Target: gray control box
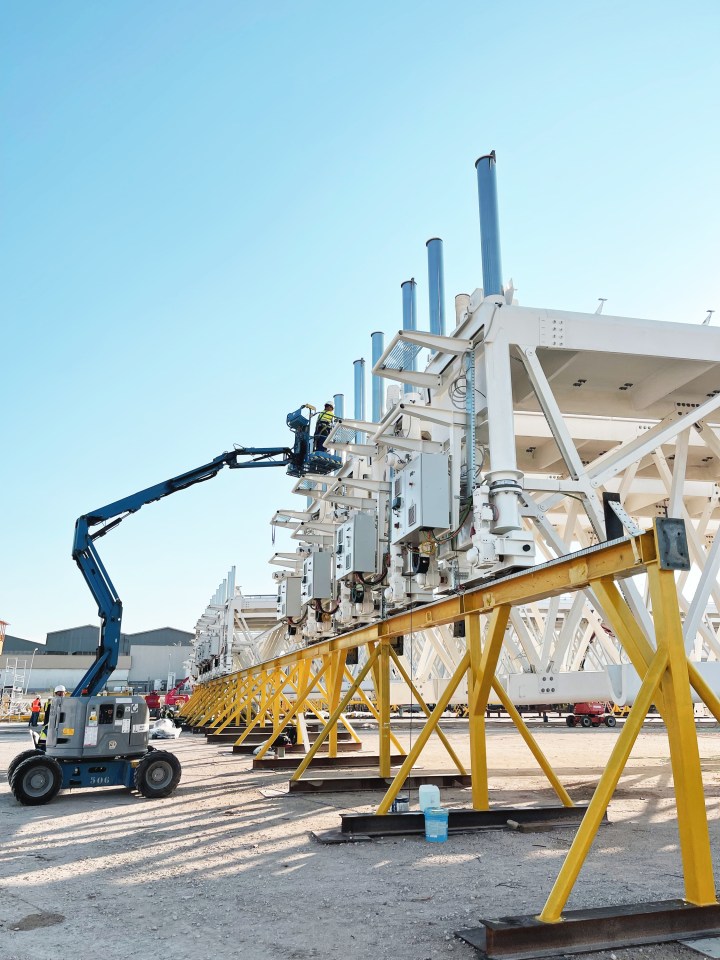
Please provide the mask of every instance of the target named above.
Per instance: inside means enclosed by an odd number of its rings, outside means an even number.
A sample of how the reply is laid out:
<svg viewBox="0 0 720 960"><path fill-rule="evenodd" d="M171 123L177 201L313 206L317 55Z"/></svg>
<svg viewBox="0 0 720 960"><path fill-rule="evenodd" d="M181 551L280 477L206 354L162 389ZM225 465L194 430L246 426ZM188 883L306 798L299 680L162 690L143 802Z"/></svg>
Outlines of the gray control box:
<svg viewBox="0 0 720 960"><path fill-rule="evenodd" d="M375 574L377 567L377 559L376 528L374 516L367 513L358 513L347 521L336 530L335 539L336 577L341 579L352 573L366 573Z"/></svg>
<svg viewBox="0 0 720 960"><path fill-rule="evenodd" d="M300 616L302 608L301 595L301 577L288 577L278 582L277 607L277 613L278 617L283 618L287 617L296 618Z"/></svg>
<svg viewBox="0 0 720 960"><path fill-rule="evenodd" d="M89 697L56 697L52 699L47 735L47 755L60 758L110 758L120 756L142 756L146 753L149 734L149 711L143 696L121 696L103 697L93 696Z"/></svg>
<svg viewBox="0 0 720 960"><path fill-rule="evenodd" d="M332 571L331 567L332 559L331 553L326 551L318 551L312 553L304 559L300 596L303 603L317 599L332 599Z"/></svg>
<svg viewBox="0 0 720 960"><path fill-rule="evenodd" d="M391 506L391 540L393 544L417 541L421 530L436 529L446 530L450 522L450 502L449 457L445 454L418 454L396 476L393 484Z"/></svg>

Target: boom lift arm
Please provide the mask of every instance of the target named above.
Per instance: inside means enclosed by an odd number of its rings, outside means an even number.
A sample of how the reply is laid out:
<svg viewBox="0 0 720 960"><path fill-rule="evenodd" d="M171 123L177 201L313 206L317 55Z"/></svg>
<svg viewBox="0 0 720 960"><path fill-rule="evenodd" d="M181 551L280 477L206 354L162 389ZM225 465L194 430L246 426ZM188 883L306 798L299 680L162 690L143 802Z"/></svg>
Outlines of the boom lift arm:
<svg viewBox="0 0 720 960"><path fill-rule="evenodd" d="M101 619L100 640L95 660L74 690L72 696L95 695L102 689L117 665L120 646L122 615L122 603L96 549L94 542L112 530L128 516L138 511L141 507L199 483L214 478L226 465L231 469L244 469L274 467L302 468L302 462L298 465L294 451L286 447L255 448L237 447L192 470L147 488L79 517L76 522L72 555L98 605L98 612Z"/></svg>

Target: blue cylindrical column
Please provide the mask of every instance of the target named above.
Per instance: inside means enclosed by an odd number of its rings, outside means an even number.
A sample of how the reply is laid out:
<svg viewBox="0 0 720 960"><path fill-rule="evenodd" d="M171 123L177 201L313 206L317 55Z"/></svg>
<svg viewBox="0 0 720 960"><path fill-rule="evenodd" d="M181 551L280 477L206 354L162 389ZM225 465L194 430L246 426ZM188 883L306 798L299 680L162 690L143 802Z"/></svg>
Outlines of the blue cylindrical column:
<svg viewBox="0 0 720 960"><path fill-rule="evenodd" d="M335 394L333 398L334 404L334 413L337 418L342 419L344 416L344 394Z"/></svg>
<svg viewBox="0 0 720 960"><path fill-rule="evenodd" d="M445 335L445 298L443 260L443 247L442 240L438 238L431 238L426 244L428 255L428 276L430 333L440 335Z"/></svg>
<svg viewBox="0 0 720 960"><path fill-rule="evenodd" d="M372 377L372 418L373 422L379 423L382 418L383 410L383 378L373 374ZM384 333L377 331L371 334L372 356L372 364L374 368L384 352Z"/></svg>
<svg viewBox="0 0 720 960"><path fill-rule="evenodd" d="M412 331L417 330L416 295L416 284L413 278L401 284L402 298L403 322L403 330ZM405 369L416 370L416 359L413 351L412 358ZM414 391L414 386L410 384L404 384L404 393L408 393Z"/></svg>
<svg viewBox="0 0 720 960"><path fill-rule="evenodd" d="M497 194L495 169L496 165L495 151L488 155L481 157L476 161L479 200L483 290L485 296L503 293Z"/></svg>
<svg viewBox="0 0 720 960"><path fill-rule="evenodd" d="M365 420L365 363L364 359L359 359L354 362L354 418L357 420ZM358 431L355 438L357 443L363 443L363 433Z"/></svg>

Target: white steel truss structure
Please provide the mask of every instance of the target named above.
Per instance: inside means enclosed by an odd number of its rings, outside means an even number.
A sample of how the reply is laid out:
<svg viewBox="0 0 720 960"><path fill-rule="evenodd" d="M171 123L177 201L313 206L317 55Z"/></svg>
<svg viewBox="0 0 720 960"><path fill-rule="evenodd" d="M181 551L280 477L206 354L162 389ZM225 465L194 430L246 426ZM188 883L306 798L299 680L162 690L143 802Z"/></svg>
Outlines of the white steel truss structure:
<svg viewBox="0 0 720 960"><path fill-rule="evenodd" d="M381 398L369 419L356 395L355 417L338 419L325 446L342 457L343 465L333 476L303 476L292 488L303 504L276 513L271 522L290 537L288 549L272 557L278 589L277 610L259 633L253 633L229 580L198 623L197 660L207 670L228 672L409 608L418 611L416 628L403 644L402 663L428 701L436 701L466 648L446 627L423 631L421 605L473 585L543 564L552 559L650 526L657 516L681 520L676 548L687 553L686 569L675 575L686 648L714 689L720 691L720 536L720 331L708 325L519 306L512 284L499 292L457 296L455 330L446 336L431 313L431 333L404 324L373 366L373 395ZM561 703L592 699L632 703L638 680L608 625L599 591L589 589L512 611L499 668L507 691L516 703ZM654 645L650 599L644 577L624 580L621 591L649 642ZM410 699L398 672L395 702Z"/></svg>

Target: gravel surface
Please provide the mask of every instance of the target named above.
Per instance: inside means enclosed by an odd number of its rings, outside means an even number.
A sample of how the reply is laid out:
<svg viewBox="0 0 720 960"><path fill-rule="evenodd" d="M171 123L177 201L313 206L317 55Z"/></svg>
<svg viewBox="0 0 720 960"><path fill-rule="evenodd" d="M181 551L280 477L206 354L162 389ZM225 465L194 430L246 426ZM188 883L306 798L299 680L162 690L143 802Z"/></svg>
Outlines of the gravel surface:
<svg viewBox="0 0 720 960"><path fill-rule="evenodd" d="M174 751L183 764L182 782L173 797L155 802L115 788L63 792L48 806L22 807L11 794L5 773L12 757L28 746L26 732L0 731L0 956L5 960L46 960L47 956L125 958L281 960L427 960L478 958L477 951L454 936L456 930L476 926L481 918L540 912L571 842L572 827L535 834L496 830L450 837L446 844L431 844L416 836L337 845L320 844L311 833L339 828L341 812L373 811L380 793L287 794L288 773L253 772L251 760L188 733L157 746ZM682 897L684 888L664 727L647 723L609 810L610 824L602 827L569 902L569 908L612 905ZM574 800L586 803L621 728L578 730L541 722L531 728ZM551 805L556 799L519 736L503 721L488 721L491 806ZM720 743L715 723L699 728L713 850L720 836ZM696 958L701 954L679 943L584 954L590 960ZM420 762L427 769L452 769L441 745L430 743ZM467 725L448 724L448 736L464 761L468 758ZM444 806L470 808L470 789L442 790ZM365 750L377 751L376 730L361 729ZM407 744L418 728L398 723L397 734Z"/></svg>

